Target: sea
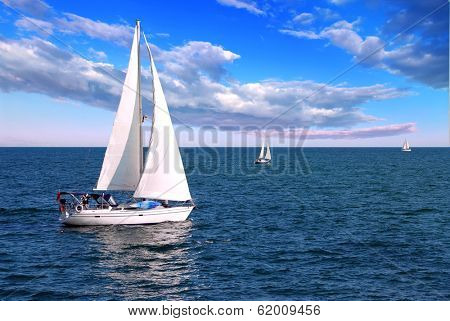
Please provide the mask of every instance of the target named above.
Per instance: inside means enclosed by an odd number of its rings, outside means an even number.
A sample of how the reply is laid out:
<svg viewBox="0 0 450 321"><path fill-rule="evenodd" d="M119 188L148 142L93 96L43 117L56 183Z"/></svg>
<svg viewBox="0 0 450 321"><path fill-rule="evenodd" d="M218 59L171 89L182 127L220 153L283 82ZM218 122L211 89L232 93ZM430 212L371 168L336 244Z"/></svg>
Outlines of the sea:
<svg viewBox="0 0 450 321"><path fill-rule="evenodd" d="M65 227L60 223L56 195L58 191L91 191L96 184L105 152L105 148L0 148L0 300L450 300L450 148L415 148L409 153L401 152L400 148L277 148L272 150L272 165L254 165L260 148L183 148L182 152L191 192L197 207L186 222L137 226Z"/></svg>

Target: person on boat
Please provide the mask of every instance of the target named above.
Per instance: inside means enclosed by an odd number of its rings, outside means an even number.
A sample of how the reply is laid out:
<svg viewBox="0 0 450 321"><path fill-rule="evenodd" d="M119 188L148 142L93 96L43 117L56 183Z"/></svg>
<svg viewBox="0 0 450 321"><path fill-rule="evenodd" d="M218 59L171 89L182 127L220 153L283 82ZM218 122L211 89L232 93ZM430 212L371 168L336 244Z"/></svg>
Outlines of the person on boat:
<svg viewBox="0 0 450 321"><path fill-rule="evenodd" d="M168 200L164 200L163 202L162 200L162 206L166 208L170 207L169 206Z"/></svg>
<svg viewBox="0 0 450 321"><path fill-rule="evenodd" d="M61 213L64 213L65 211L66 199L60 199L59 202L59 208Z"/></svg>
<svg viewBox="0 0 450 321"><path fill-rule="evenodd" d="M89 196L90 198L89 194L84 194L83 196L82 194L81 200L81 204L82 206L87 208L88 206L89 200Z"/></svg>

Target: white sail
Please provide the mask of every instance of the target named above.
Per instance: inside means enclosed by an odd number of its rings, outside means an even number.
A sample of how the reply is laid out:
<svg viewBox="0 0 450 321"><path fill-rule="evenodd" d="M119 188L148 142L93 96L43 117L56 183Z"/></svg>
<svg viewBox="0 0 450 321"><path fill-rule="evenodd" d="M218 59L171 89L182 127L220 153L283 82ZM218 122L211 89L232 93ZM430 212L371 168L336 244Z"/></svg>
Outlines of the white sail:
<svg viewBox="0 0 450 321"><path fill-rule="evenodd" d="M270 146L268 142L267 144L267 151L265 157L266 160L271 160L271 155Z"/></svg>
<svg viewBox="0 0 450 321"><path fill-rule="evenodd" d="M265 145L264 141L263 141L261 149L259 156L259 159L263 159L264 157L264 151Z"/></svg>
<svg viewBox="0 0 450 321"><path fill-rule="evenodd" d="M140 75L139 48L140 36L140 26L138 21L135 28L133 41L128 68L119 105L117 111L113 126L96 189L99 190L111 190L134 191L138 184L141 175L143 164L141 134L141 118Z"/></svg>
<svg viewBox="0 0 450 321"><path fill-rule="evenodd" d="M410 148L409 144L407 140L405 140L402 148L404 150L409 150Z"/></svg>
<svg viewBox="0 0 450 321"><path fill-rule="evenodd" d="M151 66L151 70L153 77L154 102L153 117L153 123L147 159L142 176L134 195L135 198L148 198L162 200L184 201L192 199L190 193L184 169L168 107L150 49L144 35L145 40L150 58Z"/></svg>

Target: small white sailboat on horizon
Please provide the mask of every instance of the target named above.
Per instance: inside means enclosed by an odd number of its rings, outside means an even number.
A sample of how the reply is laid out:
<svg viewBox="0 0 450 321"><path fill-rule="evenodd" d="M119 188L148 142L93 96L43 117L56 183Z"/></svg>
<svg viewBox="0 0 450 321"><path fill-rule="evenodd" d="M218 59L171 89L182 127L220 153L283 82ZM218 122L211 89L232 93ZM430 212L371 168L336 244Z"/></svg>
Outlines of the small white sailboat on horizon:
<svg viewBox="0 0 450 321"><path fill-rule="evenodd" d="M407 140L405 138L405 140L402 147L402 151L405 152L410 152L411 150L410 146Z"/></svg>
<svg viewBox="0 0 450 321"><path fill-rule="evenodd" d="M151 73L153 77L153 115L151 135L145 165L142 138L142 124L145 118L142 113L140 58L140 22L136 21L128 68L120 100L99 178L94 193L58 192L57 199L60 210L60 220L66 225L113 225L148 224L186 220L195 206L192 200L183 164L167 104L151 52L144 33L143 34L150 61ZM109 191L133 192L133 198L124 204L118 204Z"/></svg>
<svg viewBox="0 0 450 321"><path fill-rule="evenodd" d="M258 158L255 160L255 164L266 164L271 162L271 155L270 146L268 142L267 144L266 153L265 150L265 142L263 141L260 153Z"/></svg>

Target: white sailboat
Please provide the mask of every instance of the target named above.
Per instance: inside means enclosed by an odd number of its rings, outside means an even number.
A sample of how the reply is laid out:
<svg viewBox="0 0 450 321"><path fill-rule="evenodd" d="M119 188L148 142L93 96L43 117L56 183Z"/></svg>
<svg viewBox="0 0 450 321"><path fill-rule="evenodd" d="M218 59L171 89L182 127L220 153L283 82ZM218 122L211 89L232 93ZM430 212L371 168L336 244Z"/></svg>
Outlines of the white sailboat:
<svg viewBox="0 0 450 321"><path fill-rule="evenodd" d="M268 142L267 144L266 152L264 151L265 147L265 145L264 140L263 142L259 156L255 161L255 164L266 164L271 162L271 155L270 146Z"/></svg>
<svg viewBox="0 0 450 321"><path fill-rule="evenodd" d="M402 151L405 152L410 152L411 150L410 146L407 140L405 140L402 147Z"/></svg>
<svg viewBox="0 0 450 321"><path fill-rule="evenodd" d="M144 119L142 113L140 65L140 24L137 20L135 30L128 68L119 105L97 185L95 189L99 193L84 193L60 192L57 197L61 211L60 219L64 224L73 225L149 224L170 221L185 221L194 207L170 115L164 94L150 49L144 34L144 38L149 56L153 83L153 123L148 152L145 164L143 160L142 125ZM125 204L117 204L108 191L127 191L133 193L133 200Z"/></svg>

